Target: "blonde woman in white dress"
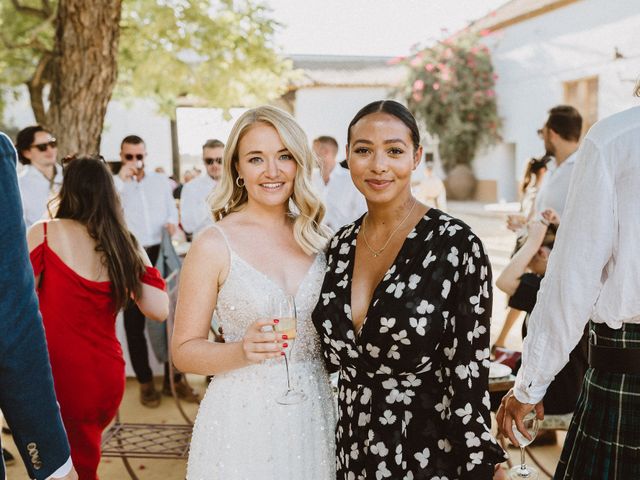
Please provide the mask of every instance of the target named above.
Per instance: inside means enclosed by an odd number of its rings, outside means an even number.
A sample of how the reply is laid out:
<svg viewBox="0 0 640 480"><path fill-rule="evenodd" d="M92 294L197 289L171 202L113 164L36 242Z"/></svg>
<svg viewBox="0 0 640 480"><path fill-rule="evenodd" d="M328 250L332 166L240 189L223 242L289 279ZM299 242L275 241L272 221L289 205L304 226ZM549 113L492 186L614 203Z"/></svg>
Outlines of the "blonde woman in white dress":
<svg viewBox="0 0 640 480"><path fill-rule="evenodd" d="M211 200L212 213L216 223L197 236L185 260L182 272L172 347L174 362L181 371L214 376L200 407L194 428L187 470L187 480L335 480L334 432L335 422L331 389L321 355L319 341L310 317L318 298L326 266L323 251L329 236L321 224L325 209L310 185L314 160L305 134L290 115L274 107L265 106L248 111L236 122L225 148L222 179ZM307 395L306 401L293 405L280 405L276 401L288 387L283 352L288 339L272 331L275 319L267 317L266 308L271 298L283 298L287 295L294 295L298 322L297 336L289 364L292 384ZM226 343L208 342L209 323L214 311L223 329Z"/></svg>

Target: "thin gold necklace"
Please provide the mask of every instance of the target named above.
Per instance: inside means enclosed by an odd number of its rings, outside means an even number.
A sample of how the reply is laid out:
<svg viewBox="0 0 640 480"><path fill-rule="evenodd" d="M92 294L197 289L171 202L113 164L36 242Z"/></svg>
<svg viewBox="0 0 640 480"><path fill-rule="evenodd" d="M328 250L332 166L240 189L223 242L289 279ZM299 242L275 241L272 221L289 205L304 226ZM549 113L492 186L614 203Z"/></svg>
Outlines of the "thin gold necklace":
<svg viewBox="0 0 640 480"><path fill-rule="evenodd" d="M363 237L366 246L373 256L377 257L384 251L395 234L404 223L408 219L412 212L417 202L415 198L411 208L408 213L392 232L385 243L380 249L376 250L371 247L367 239L366 234L366 221L368 216L363 220L362 229Z"/></svg>

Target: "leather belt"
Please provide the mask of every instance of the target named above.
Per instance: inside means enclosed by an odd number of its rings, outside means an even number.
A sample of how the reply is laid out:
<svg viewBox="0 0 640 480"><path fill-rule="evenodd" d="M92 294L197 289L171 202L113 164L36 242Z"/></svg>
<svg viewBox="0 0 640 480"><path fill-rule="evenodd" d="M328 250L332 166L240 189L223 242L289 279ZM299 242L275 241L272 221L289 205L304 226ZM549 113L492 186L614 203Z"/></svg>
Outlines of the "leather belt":
<svg viewBox="0 0 640 480"><path fill-rule="evenodd" d="M636 348L623 348L602 346L589 343L589 366L595 369L611 373L630 374L640 374L640 349Z"/></svg>

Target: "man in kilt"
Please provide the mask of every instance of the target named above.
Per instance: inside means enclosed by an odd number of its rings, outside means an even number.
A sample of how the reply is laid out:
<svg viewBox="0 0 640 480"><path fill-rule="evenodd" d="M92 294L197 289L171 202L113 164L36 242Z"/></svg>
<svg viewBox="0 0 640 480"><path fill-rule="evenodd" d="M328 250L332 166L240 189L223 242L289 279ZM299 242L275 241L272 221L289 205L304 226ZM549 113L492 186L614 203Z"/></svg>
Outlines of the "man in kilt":
<svg viewBox="0 0 640 480"><path fill-rule="evenodd" d="M525 415L535 409L539 419L545 414L542 399L548 386L568 360L570 352L580 340L586 324L590 322L589 364L554 479L595 480L640 479L640 253L637 248L640 237L640 105L601 120L592 127L578 150L566 206L536 306L530 317L528 334L524 342L523 363L513 388L503 399L497 417L500 432L517 445L512 430L513 423L528 438L522 421ZM635 94L640 97L640 82Z"/></svg>

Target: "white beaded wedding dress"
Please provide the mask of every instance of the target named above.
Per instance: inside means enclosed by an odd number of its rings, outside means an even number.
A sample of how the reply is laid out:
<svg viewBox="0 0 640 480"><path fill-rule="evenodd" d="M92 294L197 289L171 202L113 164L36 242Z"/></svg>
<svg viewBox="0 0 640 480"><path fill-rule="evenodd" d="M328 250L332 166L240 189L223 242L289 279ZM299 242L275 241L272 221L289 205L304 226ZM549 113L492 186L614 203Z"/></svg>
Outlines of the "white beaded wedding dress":
<svg viewBox="0 0 640 480"><path fill-rule="evenodd" d="M292 350L290 366L292 386L306 394L306 401L293 405L281 405L275 402L287 389L284 359L273 360L215 376L209 386L200 406L194 427L187 468L187 480L335 480L335 414L331 388L323 361L318 337L311 319L311 314L318 300L326 266L324 255L319 254L308 271L295 297L298 323L296 340ZM268 304L269 295L286 295L279 286L236 254L227 241L230 254L230 267L228 276L218 295L216 312L227 342L240 341L249 325L264 316L264 305Z"/></svg>

